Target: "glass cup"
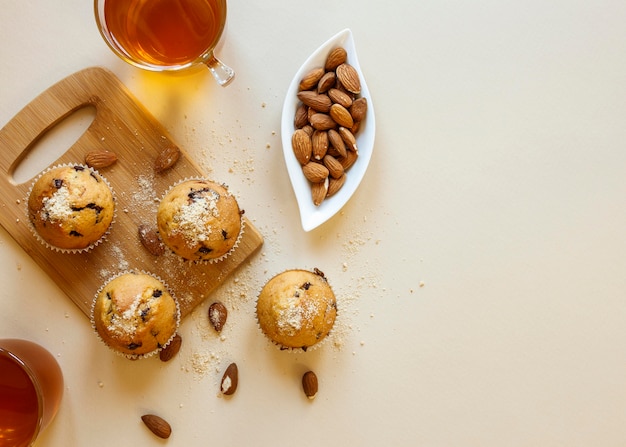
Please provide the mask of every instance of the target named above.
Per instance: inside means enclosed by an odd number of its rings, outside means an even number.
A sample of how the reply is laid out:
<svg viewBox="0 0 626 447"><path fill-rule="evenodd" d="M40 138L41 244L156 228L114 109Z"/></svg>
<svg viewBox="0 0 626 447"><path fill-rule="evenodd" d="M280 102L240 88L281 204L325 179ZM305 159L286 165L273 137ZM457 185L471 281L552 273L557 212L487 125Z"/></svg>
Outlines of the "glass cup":
<svg viewBox="0 0 626 447"><path fill-rule="evenodd" d="M56 414L59 407L63 391L63 378L61 370L55 358L46 349L35 343L29 341L17 339L0 339L0 447L23 447L30 446L36 439L40 432L48 426Z"/></svg>
<svg viewBox="0 0 626 447"><path fill-rule="evenodd" d="M227 11L226 0L94 0L95 17L100 32L108 46L123 60L139 68L154 71L178 71L203 64L207 66L218 83L224 87L234 78L234 71L215 57L214 50L219 41L225 27Z"/></svg>

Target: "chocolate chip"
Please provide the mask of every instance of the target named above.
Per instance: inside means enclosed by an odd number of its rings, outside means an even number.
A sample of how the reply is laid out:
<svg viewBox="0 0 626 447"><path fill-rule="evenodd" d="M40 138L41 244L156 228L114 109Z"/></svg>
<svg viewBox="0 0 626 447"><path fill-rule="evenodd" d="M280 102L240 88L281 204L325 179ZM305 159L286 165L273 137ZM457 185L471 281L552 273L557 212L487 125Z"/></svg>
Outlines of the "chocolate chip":
<svg viewBox="0 0 626 447"><path fill-rule="evenodd" d="M159 289L155 289L153 292L153 297L157 298L163 295L163 291Z"/></svg>
<svg viewBox="0 0 626 447"><path fill-rule="evenodd" d="M55 177L54 182L54 184L55 188L60 189L63 185L63 180L61 179L56 179Z"/></svg>

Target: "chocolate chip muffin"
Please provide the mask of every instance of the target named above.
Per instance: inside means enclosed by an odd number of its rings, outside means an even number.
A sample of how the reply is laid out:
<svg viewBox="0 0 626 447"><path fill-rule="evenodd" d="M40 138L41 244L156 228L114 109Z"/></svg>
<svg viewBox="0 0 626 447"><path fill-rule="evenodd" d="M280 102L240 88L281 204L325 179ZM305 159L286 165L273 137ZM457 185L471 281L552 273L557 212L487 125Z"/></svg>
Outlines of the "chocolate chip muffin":
<svg viewBox="0 0 626 447"><path fill-rule="evenodd" d="M295 269L285 271L271 278L262 289L258 297L256 308L257 321L262 331L271 341L282 349L291 350L306 350L322 342L329 334L334 325L337 312L337 300L323 273L316 269L312 272L305 270Z"/></svg>
<svg viewBox="0 0 626 447"><path fill-rule="evenodd" d="M54 167L42 173L34 183L30 191L27 204L29 220L36 235L50 247L60 250L79 251L90 249L103 240L114 218L115 203L113 193L107 181L95 170L79 164Z"/></svg>
<svg viewBox="0 0 626 447"><path fill-rule="evenodd" d="M211 181L198 179L199 180L186 180L176 185L169 190L160 202L157 212L157 226L161 237L166 246L178 255L187 260L198 261L219 261L229 255L236 246L242 232L242 212L235 197L230 193L225 185L221 185Z"/></svg>
<svg viewBox="0 0 626 447"><path fill-rule="evenodd" d="M179 324L180 312L177 302L160 279L148 273L142 272L126 272L108 281L97 293L94 299L91 316L92 325L103 342L113 350L130 358L144 357L157 353L171 341L175 334Z"/></svg>

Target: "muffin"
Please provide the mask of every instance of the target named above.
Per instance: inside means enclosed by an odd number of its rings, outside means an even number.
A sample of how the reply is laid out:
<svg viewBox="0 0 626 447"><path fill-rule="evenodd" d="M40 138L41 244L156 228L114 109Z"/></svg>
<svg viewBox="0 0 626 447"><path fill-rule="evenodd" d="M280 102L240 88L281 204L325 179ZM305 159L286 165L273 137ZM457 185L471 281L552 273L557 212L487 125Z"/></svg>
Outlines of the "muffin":
<svg viewBox="0 0 626 447"><path fill-rule="evenodd" d="M235 197L231 194L225 186L207 180L195 179L181 182L170 189L162 199L157 210L157 227L162 240L174 253L187 260L196 261L218 261L228 256L238 243L242 230L242 212Z"/></svg>
<svg viewBox="0 0 626 447"><path fill-rule="evenodd" d="M130 358L136 358L155 354L168 344L174 336L178 327L180 316L178 304L161 280L150 274L142 272L126 272L115 277L106 283L97 293L92 306L92 325L103 342L113 350Z"/></svg>
<svg viewBox="0 0 626 447"><path fill-rule="evenodd" d="M114 218L114 195L108 183L97 171L82 165L65 165L52 168L41 174L31 188L27 203L29 220L36 235L51 248L70 251L79 251L92 248L104 238Z"/></svg>
<svg viewBox="0 0 626 447"><path fill-rule="evenodd" d="M282 349L293 350L300 349L305 351L323 341L329 334L334 324L337 312L337 304L335 296L323 273L316 269L312 272L306 270L295 269L285 271L271 278L262 289L258 297L256 308L257 321L262 331L271 341Z"/></svg>

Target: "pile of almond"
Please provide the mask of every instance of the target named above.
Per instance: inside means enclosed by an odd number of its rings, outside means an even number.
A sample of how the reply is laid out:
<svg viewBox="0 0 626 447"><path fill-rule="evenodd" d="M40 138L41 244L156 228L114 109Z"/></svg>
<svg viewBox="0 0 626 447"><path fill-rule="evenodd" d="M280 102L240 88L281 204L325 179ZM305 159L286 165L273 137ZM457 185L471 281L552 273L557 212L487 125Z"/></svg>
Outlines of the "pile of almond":
<svg viewBox="0 0 626 447"><path fill-rule="evenodd" d="M296 158L302 166L303 173L311 185L312 199L315 206L319 206L324 200L337 192L345 183L347 170L353 165L359 155L355 137L367 113L367 99L361 96L361 82L357 70L347 62L347 51L340 46L329 53L323 67L313 69L302 78L297 95L299 102L294 119L295 131L292 137L292 145Z"/></svg>

